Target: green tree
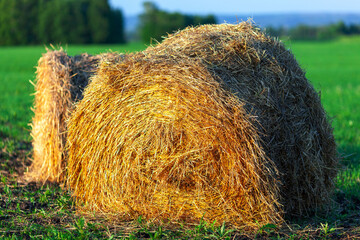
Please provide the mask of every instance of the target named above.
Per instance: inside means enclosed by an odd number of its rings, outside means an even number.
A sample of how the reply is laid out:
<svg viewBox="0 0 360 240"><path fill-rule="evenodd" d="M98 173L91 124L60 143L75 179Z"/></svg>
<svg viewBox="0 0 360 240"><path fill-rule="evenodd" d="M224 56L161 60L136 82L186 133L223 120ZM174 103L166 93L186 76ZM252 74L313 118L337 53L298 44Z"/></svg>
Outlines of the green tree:
<svg viewBox="0 0 360 240"><path fill-rule="evenodd" d="M36 25L37 27L38 1L36 0L0 0L0 37L1 35L0 44L3 45L15 45L33 43L37 43L37 36Z"/></svg>
<svg viewBox="0 0 360 240"><path fill-rule="evenodd" d="M184 15L177 12L173 13L169 13L165 11L159 9L154 3L150 2L144 2L144 13L140 15L140 23L139 30L141 38L144 42L151 42L151 39L155 39L155 40L160 42L163 36L167 34L186 27L191 25L206 24L216 23L216 19L213 15L203 16Z"/></svg>
<svg viewBox="0 0 360 240"><path fill-rule="evenodd" d="M349 34L349 30L348 28L343 21L341 21L339 22L334 25L335 29L335 30L338 34L343 35Z"/></svg>
<svg viewBox="0 0 360 240"><path fill-rule="evenodd" d="M16 5L14 10L16 15L14 16L17 20L16 28L18 29L17 34L17 43L22 45L27 44L34 44L38 42L36 29L37 25L38 5L38 0L16 0Z"/></svg>
<svg viewBox="0 0 360 240"><path fill-rule="evenodd" d="M292 29L291 29L289 33L292 39L297 40L316 40L318 32L316 27L309 26L305 25L300 25L296 27Z"/></svg>
<svg viewBox="0 0 360 240"><path fill-rule="evenodd" d="M123 15L121 10L117 9L112 9L110 15L110 20L109 18L110 26L110 30L108 42L111 43L123 43L125 42L124 25Z"/></svg>
<svg viewBox="0 0 360 240"><path fill-rule="evenodd" d="M123 22L123 16L121 11L116 9L111 9L108 0L0 0L0 45L38 44L51 43L55 44L76 43L100 43L113 42L119 43L125 41Z"/></svg>
<svg viewBox="0 0 360 240"><path fill-rule="evenodd" d="M41 43L51 43L55 44L60 43L89 43L91 42L88 24L87 21L87 13L89 6L89 0L70 0L66 1L60 0L40 0L38 21L39 23L38 32L39 38Z"/></svg>
<svg viewBox="0 0 360 240"><path fill-rule="evenodd" d="M68 31L69 33L69 42L81 44L88 43L90 43L90 31L89 26L87 23L87 11L89 7L89 2L86 0L79 0L71 2L70 7L70 18L72 23L73 23L71 27L70 25Z"/></svg>
<svg viewBox="0 0 360 240"><path fill-rule="evenodd" d="M211 15L203 16L196 15L194 16L189 16L193 18L192 22L191 24L187 24L187 26L191 25L195 25L210 24L215 24L217 21L215 16L210 14Z"/></svg>
<svg viewBox="0 0 360 240"><path fill-rule="evenodd" d="M109 21L111 13L110 8L110 4L109 6L108 0L90 0L90 2L88 10L88 21L90 33L91 41L94 43L106 43L109 38L110 34L110 23Z"/></svg>
<svg viewBox="0 0 360 240"><path fill-rule="evenodd" d="M140 15L140 28L139 30L141 39L145 42L150 42L152 37L155 38L159 36L156 36L157 22L158 21L157 17L159 10L156 5L151 2L144 2L143 7L144 5L144 13Z"/></svg>
<svg viewBox="0 0 360 240"><path fill-rule="evenodd" d="M69 38L70 34L69 29L77 23L72 22L70 18L71 7L68 1L55 0L51 5L53 6L51 6L55 11L55 15L52 16L53 26L51 30L53 35L53 39L54 43L58 43L62 44L69 43Z"/></svg>
<svg viewBox="0 0 360 240"><path fill-rule="evenodd" d="M279 27L268 26L265 30L266 34L267 34L273 37L280 37L284 36L288 34L286 29L283 27Z"/></svg>
<svg viewBox="0 0 360 240"><path fill-rule="evenodd" d="M354 24L350 24L348 28L348 34L360 34L360 25Z"/></svg>
<svg viewBox="0 0 360 240"><path fill-rule="evenodd" d="M13 35L16 28L16 24L14 20L14 13L13 11L15 7L15 1L11 0L3 0L1 1L0 2L0 37L0 44L3 45L9 45L14 44L14 40Z"/></svg>
<svg viewBox="0 0 360 240"><path fill-rule="evenodd" d="M54 2L55 1L43 0L39 0L39 5L38 24L37 33L39 41L39 43L52 43L55 39L53 32L54 26L53 17L55 16L56 12L54 8L52 7Z"/></svg>

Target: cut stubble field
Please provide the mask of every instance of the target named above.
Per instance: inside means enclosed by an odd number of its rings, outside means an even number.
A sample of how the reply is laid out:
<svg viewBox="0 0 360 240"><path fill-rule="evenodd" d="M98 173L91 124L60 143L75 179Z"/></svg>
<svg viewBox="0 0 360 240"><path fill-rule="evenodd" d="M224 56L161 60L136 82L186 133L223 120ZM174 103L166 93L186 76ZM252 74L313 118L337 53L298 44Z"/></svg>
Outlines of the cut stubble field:
<svg viewBox="0 0 360 240"><path fill-rule="evenodd" d="M282 227L271 225L262 226L256 233L233 231L224 226L216 227L209 223L204 222L191 228L180 226L176 229L151 225L141 218L134 222L118 223L108 223L104 218L92 216L80 216L75 213L69 193L55 185L37 186L35 184L23 185L17 182L18 176L22 175L30 164L32 151L29 124L33 115L32 109L34 88L30 82L34 80L37 61L45 51L44 46L17 47L0 47L0 54L0 197L0 238L18 239L35 237L40 238L124 238L152 238L230 239L234 238L243 239L251 237L275 239L328 238L345 239L349 237L360 237L360 94L360 37L351 37L325 42L295 42L287 41L286 45L291 49L302 67L306 70L308 78L321 94L322 103L332 121L339 153L341 157L341 167L337 177L333 211L304 219L291 219ZM127 52L139 51L147 48L142 43L133 43L125 45L104 45L64 46L70 56L82 53L96 54L108 51Z"/></svg>

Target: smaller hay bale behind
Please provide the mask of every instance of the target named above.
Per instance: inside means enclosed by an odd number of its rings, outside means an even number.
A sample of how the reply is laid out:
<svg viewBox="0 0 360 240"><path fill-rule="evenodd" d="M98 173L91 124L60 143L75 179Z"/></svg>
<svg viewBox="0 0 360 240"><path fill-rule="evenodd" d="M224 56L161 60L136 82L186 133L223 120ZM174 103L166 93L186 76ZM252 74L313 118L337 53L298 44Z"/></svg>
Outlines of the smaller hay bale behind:
<svg viewBox="0 0 360 240"><path fill-rule="evenodd" d="M33 110L35 114L32 120L32 130L31 135L33 139L33 161L29 172L25 174L26 181L34 181L43 183L47 181L54 182L61 182L64 178L65 161L66 125L66 121L69 117L73 109L73 103L81 99L83 90L88 84L89 77L93 74L99 60L101 56L93 56L86 54L72 57L67 55L62 49L55 51L49 51L40 58L37 67L35 87L35 101Z"/></svg>

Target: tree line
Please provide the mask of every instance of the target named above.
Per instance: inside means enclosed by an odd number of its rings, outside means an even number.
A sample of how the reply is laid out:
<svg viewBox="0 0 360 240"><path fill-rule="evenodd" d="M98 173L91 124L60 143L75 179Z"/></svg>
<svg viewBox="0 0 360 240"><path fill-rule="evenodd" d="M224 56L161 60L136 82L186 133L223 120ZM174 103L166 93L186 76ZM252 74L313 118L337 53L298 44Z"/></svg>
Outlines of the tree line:
<svg viewBox="0 0 360 240"><path fill-rule="evenodd" d="M122 11L111 7L108 0L0 0L0 45L10 45L61 44L120 43L125 43L124 20ZM144 12L140 16L140 22L137 32L138 40L142 40L148 44L153 38L161 42L161 37L176 30L192 25L211 23L217 23L214 15L202 16L185 15L180 13L169 13L159 9L153 2L144 2Z"/></svg>
<svg viewBox="0 0 360 240"><path fill-rule="evenodd" d="M125 41L124 20L122 11L111 7L108 0L0 0L0 45L58 44L124 43ZM144 2L144 12L139 17L140 23L137 29L136 39L148 43L153 40L161 42L163 36L188 26L195 26L201 24L216 24L216 19L214 15L203 16L182 14L177 12L168 12L160 9L152 2ZM353 24L347 25L343 22L339 22L325 26L314 26L300 25L293 28L275 27L268 27L264 30L269 34L276 37L289 37L294 40L329 40L341 35L345 35L360 34L360 25Z"/></svg>
<svg viewBox="0 0 360 240"><path fill-rule="evenodd" d="M85 44L92 43L121 43L125 41L124 32L123 16L121 11L110 7L108 0L0 0L0 45L16 45L58 43L62 44L67 43Z"/></svg>
<svg viewBox="0 0 360 240"><path fill-rule="evenodd" d="M154 39L156 41L161 42L163 36L167 34L184 28L188 26L194 26L202 24L216 24L216 19L214 15L201 16L199 15L186 15L176 12L170 13L160 9L152 2L144 2L144 12L140 16L140 23L138 31L140 36L140 39L145 42L150 42Z"/></svg>
<svg viewBox="0 0 360 240"><path fill-rule="evenodd" d="M276 28L271 26L266 28L265 31L270 35L276 37L289 37L294 40L329 40L334 39L339 36L360 34L360 25L354 24L347 25L341 21L337 23L321 26L317 26L299 25L293 28L288 28L280 27Z"/></svg>

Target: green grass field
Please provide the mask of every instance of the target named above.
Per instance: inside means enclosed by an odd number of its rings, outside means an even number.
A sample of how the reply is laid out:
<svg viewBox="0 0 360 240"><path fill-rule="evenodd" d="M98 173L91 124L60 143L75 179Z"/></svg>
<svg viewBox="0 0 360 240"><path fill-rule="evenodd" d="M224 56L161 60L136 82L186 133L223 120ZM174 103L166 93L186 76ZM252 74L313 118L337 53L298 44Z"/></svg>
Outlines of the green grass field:
<svg viewBox="0 0 360 240"><path fill-rule="evenodd" d="M0 47L0 179L0 238L16 239L31 238L58 239L70 239L107 238L118 239L126 236L133 239L140 238L151 238L220 239L240 238L245 239L248 233L237 232L221 227L215 227L207 223L202 223L192 228L181 227L172 230L150 225L140 219L130 223L109 224L105 219L94 220L94 217L84 217L76 215L69 194L56 186L46 186L40 187L35 185L21 186L17 184L16 177L25 171L30 162L31 152L30 122L33 115L31 111L34 87L29 82L34 80L36 63L44 51L44 46L31 46L29 47ZM360 37L352 37L326 42L286 42L287 46L292 50L300 64L307 71L307 76L321 94L323 104L333 122L334 132L342 160L342 166L337 178L337 187L334 197L334 210L327 215L318 216L308 219L294 219L289 221L289 225L280 229L276 226L264 226L251 237L277 239L342 238L360 236L360 89ZM126 45L108 45L70 46L64 47L70 55L86 52L95 54L111 50L121 52L140 51L147 46L137 43Z"/></svg>
<svg viewBox="0 0 360 240"><path fill-rule="evenodd" d="M331 42L306 42L289 44L301 65L307 72L307 76L314 85L317 90L321 91L322 101L324 107L328 113L329 117L333 119L333 124L334 132L340 153L343 157L342 161L344 168L338 176L338 187L346 193L356 196L358 199L360 196L360 105L360 69L358 64L360 64L360 46L360 37L344 38Z"/></svg>

